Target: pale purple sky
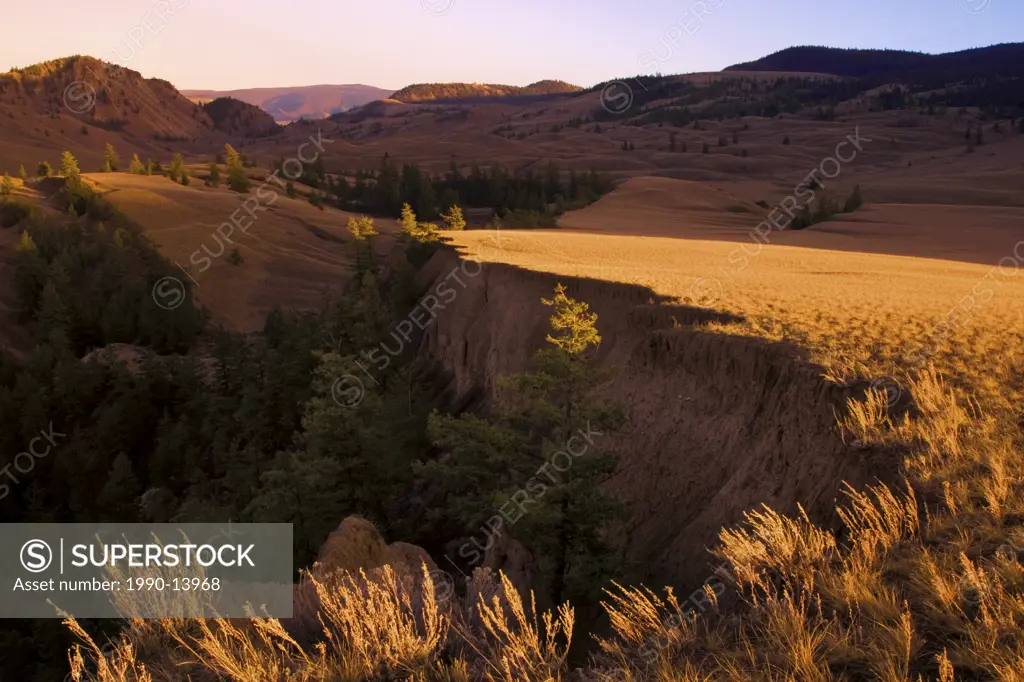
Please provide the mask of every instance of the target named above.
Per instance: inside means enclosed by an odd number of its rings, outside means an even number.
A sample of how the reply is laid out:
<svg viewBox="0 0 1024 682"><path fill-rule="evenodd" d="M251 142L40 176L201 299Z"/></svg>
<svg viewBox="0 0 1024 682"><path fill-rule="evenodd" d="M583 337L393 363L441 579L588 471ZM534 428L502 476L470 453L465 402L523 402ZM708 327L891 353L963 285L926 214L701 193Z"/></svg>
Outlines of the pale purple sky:
<svg viewBox="0 0 1024 682"><path fill-rule="evenodd" d="M545 78L556 78L587 86L612 78L653 72L674 73L715 70L797 44L820 44L842 47L893 48L940 52L1024 39L1024 0L714 0L674 2L663 0L279 0L46 0L6 3L0 13L0 70L73 54L87 54L116 62L147 75L166 79L181 89L220 89L358 82L392 89L416 82L470 81L522 85Z"/></svg>

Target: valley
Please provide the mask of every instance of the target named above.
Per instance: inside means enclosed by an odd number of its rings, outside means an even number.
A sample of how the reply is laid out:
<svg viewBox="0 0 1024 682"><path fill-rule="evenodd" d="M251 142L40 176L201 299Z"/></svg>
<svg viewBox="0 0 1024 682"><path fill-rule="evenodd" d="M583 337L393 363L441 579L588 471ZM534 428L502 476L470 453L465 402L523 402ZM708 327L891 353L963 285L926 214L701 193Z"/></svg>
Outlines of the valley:
<svg viewBox="0 0 1024 682"><path fill-rule="evenodd" d="M73 680L373 680L474 681L918 680L1019 682L1024 665L1024 458L1024 111L1019 102L1023 47L1018 43L944 55L797 48L717 72L614 80L584 88L549 79L522 86L433 82L390 91L358 85L192 92L89 57L68 57L0 75L0 209L0 452L13 457L46 422L62 424L70 441L0 497L3 522L292 523L295 613L279 618L55 623L17 620L3 636L1 678L45 679L71 662ZM33 639L51 643L34 663ZM554 615L529 614L520 599Z"/></svg>

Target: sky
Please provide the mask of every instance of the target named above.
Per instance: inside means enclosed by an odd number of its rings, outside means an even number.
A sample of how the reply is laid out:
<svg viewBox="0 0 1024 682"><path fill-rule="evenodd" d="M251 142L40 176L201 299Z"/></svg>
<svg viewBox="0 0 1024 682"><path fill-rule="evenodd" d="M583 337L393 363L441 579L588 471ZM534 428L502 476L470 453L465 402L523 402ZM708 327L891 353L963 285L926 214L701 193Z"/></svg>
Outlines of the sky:
<svg viewBox="0 0 1024 682"><path fill-rule="evenodd" d="M0 70L76 54L88 54L139 71L143 76L166 79L180 89L231 89L325 84L360 83L393 89L420 82L481 82L523 85L543 79L560 79L584 86L637 74L713 71L799 44L946 52L1004 42L1024 41L1024 0L399 0L48 0L6 3L0 13Z"/></svg>

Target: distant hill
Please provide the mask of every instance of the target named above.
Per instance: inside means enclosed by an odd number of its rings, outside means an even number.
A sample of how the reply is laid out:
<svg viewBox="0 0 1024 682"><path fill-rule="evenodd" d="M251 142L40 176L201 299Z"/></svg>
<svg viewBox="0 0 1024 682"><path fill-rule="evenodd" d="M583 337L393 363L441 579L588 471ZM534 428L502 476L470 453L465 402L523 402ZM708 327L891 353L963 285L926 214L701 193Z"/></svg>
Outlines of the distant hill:
<svg viewBox="0 0 1024 682"><path fill-rule="evenodd" d="M515 86L492 84L468 83L431 83L410 85L394 93L390 98L404 102L414 102L513 97L524 97L579 92L583 88L558 80L543 80L526 86Z"/></svg>
<svg viewBox="0 0 1024 682"><path fill-rule="evenodd" d="M351 84L347 85L320 85L293 87L256 88L226 91L204 90L183 90L182 94L195 102L204 103L218 98L229 97L258 107L269 113L278 123L286 123L302 118L319 119L363 105L373 101L389 97L393 91L367 85Z"/></svg>
<svg viewBox="0 0 1024 682"><path fill-rule="evenodd" d="M21 122L25 125L39 127L46 121L66 117L100 128L127 133L136 137L155 139L192 139L212 130L214 121L163 79L144 78L137 72L87 56L73 56L46 62L0 74L0 100L11 123Z"/></svg>
<svg viewBox="0 0 1024 682"><path fill-rule="evenodd" d="M900 76L904 78L933 80L940 78L949 82L977 78L1000 77L1019 77L1024 75L1024 43L1008 43L950 53L934 54L895 50L874 50L803 46L785 49L754 61L726 67L725 71L790 71L824 73L843 76L864 77Z"/></svg>
<svg viewBox="0 0 1024 682"><path fill-rule="evenodd" d="M272 116L258 107L230 97L221 97L202 105L203 110L211 117L217 130L232 135L248 137L263 137L275 134L279 131L279 126Z"/></svg>

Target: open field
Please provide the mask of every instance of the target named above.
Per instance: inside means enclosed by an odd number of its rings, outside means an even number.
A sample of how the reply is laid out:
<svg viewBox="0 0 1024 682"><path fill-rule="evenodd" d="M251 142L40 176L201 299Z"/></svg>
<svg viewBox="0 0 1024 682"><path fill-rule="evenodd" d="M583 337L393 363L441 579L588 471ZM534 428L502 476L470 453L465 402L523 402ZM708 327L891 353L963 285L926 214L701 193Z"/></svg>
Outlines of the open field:
<svg viewBox="0 0 1024 682"><path fill-rule="evenodd" d="M768 244L759 243L749 234L760 218L718 210L730 198L715 190L700 191L694 184L662 180L635 180L622 189L597 204L563 218L563 225L598 225L596 231L476 231L450 235L466 257L553 273L643 285L679 301L745 316L746 322L722 327L722 331L790 340L806 347L812 358L842 377L858 369L870 375L897 375L904 369L922 365L926 357L989 405L1012 409L1024 395L1024 251L1019 230L1024 214L1020 209L881 205L798 232L773 233ZM673 209L637 198L646 194L677 202ZM677 238L646 235L650 224L654 235L674 231Z"/></svg>

